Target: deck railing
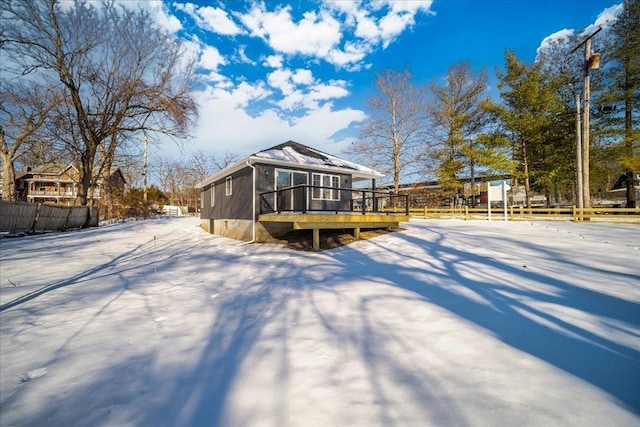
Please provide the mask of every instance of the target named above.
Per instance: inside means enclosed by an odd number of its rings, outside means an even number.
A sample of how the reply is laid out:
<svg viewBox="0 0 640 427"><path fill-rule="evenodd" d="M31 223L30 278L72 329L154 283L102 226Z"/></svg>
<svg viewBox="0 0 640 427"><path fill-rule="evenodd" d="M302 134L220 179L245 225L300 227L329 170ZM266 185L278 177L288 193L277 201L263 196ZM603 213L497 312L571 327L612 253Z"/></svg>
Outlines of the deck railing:
<svg viewBox="0 0 640 427"><path fill-rule="evenodd" d="M312 212L358 212L364 214L370 213L399 214L409 215L408 195L382 191L355 189L301 184L276 190L259 193L260 201L260 213L299 212L303 213Z"/></svg>

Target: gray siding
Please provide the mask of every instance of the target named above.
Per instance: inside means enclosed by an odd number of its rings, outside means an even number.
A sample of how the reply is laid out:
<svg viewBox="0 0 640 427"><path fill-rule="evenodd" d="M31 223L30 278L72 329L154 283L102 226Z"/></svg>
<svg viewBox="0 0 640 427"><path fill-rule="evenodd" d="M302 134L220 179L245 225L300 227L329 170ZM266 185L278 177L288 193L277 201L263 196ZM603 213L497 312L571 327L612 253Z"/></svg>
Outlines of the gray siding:
<svg viewBox="0 0 640 427"><path fill-rule="evenodd" d="M252 207L253 195L252 168L248 167L242 169L231 174L232 180L232 195L226 196L226 176L201 189L201 218L205 220L221 220L225 219L244 220L258 220L252 217L253 211ZM256 173L256 216L261 213L273 212L275 196L272 192L263 196L258 194L275 190L275 170L289 170L307 173L309 186L313 184L312 177L313 172L325 173L308 168L284 167L261 164L254 165ZM311 189L308 189L307 197L309 210L343 211L351 210L352 186L352 175L331 173L340 177L340 201L324 200L313 200ZM211 191L215 191L214 205L211 207Z"/></svg>
<svg viewBox="0 0 640 427"><path fill-rule="evenodd" d="M252 181L252 168L246 167L230 175L232 179L232 194L227 196L226 193L226 176L202 189L203 204L201 212L201 218L206 219L253 219L252 200L253 202L252 190L253 186ZM215 191L214 206L211 206L211 191Z"/></svg>

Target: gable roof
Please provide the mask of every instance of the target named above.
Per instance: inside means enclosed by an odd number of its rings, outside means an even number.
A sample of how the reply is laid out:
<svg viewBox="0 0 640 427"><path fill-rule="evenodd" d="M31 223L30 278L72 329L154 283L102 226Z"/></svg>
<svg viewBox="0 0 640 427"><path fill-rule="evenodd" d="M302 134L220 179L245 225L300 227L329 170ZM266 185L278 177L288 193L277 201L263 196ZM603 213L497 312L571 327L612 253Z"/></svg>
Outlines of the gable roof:
<svg viewBox="0 0 640 427"><path fill-rule="evenodd" d="M16 171L16 180L25 178L30 175L45 174L53 174L60 175L69 169L75 169L76 173L79 170L71 163L64 164L58 163L47 163L45 164L36 166L32 168L27 168L27 170Z"/></svg>
<svg viewBox="0 0 640 427"><path fill-rule="evenodd" d="M29 174L31 176L39 174L52 174L61 175L68 170L72 169L79 173L79 169L72 163L65 164L53 163L49 163L30 168L25 171L16 171L16 180L21 179L28 179ZM114 174L119 173L124 183L127 183L125 176L120 167L112 166L109 172L109 177L112 177ZM97 174L99 171L99 167L95 166L92 173Z"/></svg>
<svg viewBox="0 0 640 427"><path fill-rule="evenodd" d="M248 165L252 165L257 163L294 168L301 167L327 172L350 174L353 181L379 178L385 175L365 166L353 163L293 141L286 142L258 152L218 172L196 185L196 188L202 188Z"/></svg>

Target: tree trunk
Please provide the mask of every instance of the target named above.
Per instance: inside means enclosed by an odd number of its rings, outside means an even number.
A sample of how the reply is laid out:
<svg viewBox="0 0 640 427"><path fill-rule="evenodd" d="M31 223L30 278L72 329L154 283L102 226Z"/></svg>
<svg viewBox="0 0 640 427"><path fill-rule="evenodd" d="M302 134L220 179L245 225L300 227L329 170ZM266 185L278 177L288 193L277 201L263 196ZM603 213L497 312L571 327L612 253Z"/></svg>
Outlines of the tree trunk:
<svg viewBox="0 0 640 427"><path fill-rule="evenodd" d="M470 180L471 188L471 194L472 208L476 207L475 186L475 163L472 159L470 163L471 182Z"/></svg>
<svg viewBox="0 0 640 427"><path fill-rule="evenodd" d="M626 153L630 158L633 157L633 140L632 136L633 132L632 117L632 110L633 106L631 97L627 97L625 101L625 121ZM635 171L630 170L626 170L626 208L634 208L636 203L636 199L634 181L634 175ZM627 88L632 87L631 78L627 72L625 77Z"/></svg>
<svg viewBox="0 0 640 427"><path fill-rule="evenodd" d="M2 160L2 164L3 178L2 199L8 201L16 201L17 197L15 187L15 181L16 177L14 165L10 155L8 156L3 152L1 156Z"/></svg>
<svg viewBox="0 0 640 427"><path fill-rule="evenodd" d="M524 174L525 196L525 203L528 209L530 206L530 184L528 164L527 154L526 147L526 143L522 143L523 162Z"/></svg>
<svg viewBox="0 0 640 427"><path fill-rule="evenodd" d="M634 171L626 171L626 197L627 201L626 206L628 208L634 208L636 203L636 198L634 182Z"/></svg>

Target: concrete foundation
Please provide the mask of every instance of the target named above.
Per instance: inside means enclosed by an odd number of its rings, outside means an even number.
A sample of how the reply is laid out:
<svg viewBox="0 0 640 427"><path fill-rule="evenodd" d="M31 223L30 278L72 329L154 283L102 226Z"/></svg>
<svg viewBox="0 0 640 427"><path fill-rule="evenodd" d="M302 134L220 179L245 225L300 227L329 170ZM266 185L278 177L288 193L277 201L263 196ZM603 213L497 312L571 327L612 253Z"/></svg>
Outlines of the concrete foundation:
<svg viewBox="0 0 640 427"><path fill-rule="evenodd" d="M218 235L238 240L249 241L253 239L253 223L251 220L229 219L217 219L213 221L213 229L212 234Z"/></svg>

